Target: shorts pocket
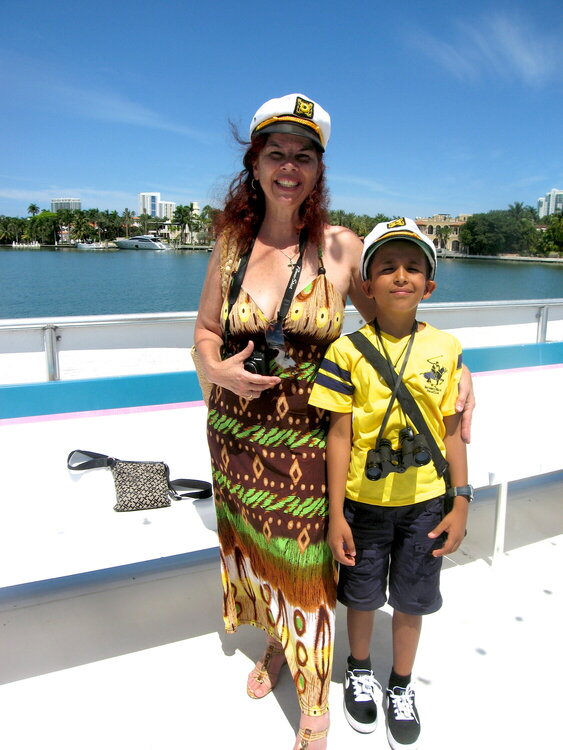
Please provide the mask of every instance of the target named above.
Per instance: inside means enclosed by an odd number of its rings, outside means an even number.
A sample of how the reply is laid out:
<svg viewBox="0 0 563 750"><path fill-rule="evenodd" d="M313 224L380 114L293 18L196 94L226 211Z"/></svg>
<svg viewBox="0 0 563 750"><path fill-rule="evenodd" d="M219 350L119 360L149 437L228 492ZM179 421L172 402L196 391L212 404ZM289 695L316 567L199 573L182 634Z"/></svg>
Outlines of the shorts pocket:
<svg viewBox="0 0 563 750"><path fill-rule="evenodd" d="M418 578L423 579L430 578L436 575L440 571L442 563L442 556L436 557L432 555L433 551L441 548L445 541L447 535L443 534L436 539L429 539L415 543L414 548L414 569Z"/></svg>

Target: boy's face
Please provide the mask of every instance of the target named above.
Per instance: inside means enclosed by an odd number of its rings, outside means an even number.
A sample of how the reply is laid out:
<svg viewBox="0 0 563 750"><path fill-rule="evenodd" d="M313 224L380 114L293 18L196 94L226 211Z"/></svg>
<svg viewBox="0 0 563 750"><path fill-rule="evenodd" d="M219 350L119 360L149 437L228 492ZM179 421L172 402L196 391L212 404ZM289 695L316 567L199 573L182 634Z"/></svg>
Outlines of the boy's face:
<svg viewBox="0 0 563 750"><path fill-rule="evenodd" d="M421 300L429 298L436 287L436 283L428 278L428 267L426 257L422 249L416 244L407 240L392 240L376 250L369 264L369 279L361 283L365 294L376 301L378 309L382 309L408 311L417 307Z"/></svg>

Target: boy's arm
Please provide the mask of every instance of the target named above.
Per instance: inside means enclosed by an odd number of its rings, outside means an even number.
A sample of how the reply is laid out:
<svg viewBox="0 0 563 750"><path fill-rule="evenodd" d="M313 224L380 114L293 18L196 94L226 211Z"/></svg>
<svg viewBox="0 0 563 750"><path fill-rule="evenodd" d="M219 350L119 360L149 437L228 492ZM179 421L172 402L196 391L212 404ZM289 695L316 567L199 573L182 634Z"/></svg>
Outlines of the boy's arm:
<svg viewBox="0 0 563 750"><path fill-rule="evenodd" d="M456 403L456 411L460 412L462 416L462 421L461 430L462 438L465 443L469 444L471 440L471 427L473 411L475 407L475 397L473 387L473 383L470 371L465 364L462 367L461 380L460 378L458 397Z"/></svg>
<svg viewBox="0 0 563 750"><path fill-rule="evenodd" d="M466 447L461 436L461 414L455 414L451 416L444 417L444 423L446 430L444 441L446 449L446 458L449 464L450 477L452 486L463 486L468 484L468 477ZM467 520L469 502L464 496L455 496L452 510L444 517L440 523L428 536L432 539L447 531L447 538L442 548L433 551L433 557L444 556L457 550L464 538Z"/></svg>
<svg viewBox="0 0 563 750"><path fill-rule="evenodd" d="M336 561L344 565L354 565L355 549L352 533L343 513L347 477L351 453L352 439L352 414L331 412L327 443L327 467L329 510L328 541Z"/></svg>

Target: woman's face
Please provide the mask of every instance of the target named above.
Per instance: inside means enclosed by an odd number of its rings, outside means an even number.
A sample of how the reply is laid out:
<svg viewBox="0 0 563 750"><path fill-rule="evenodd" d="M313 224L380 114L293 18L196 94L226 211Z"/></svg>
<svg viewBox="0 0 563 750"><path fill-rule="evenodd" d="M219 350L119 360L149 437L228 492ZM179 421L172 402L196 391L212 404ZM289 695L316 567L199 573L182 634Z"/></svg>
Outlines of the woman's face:
<svg viewBox="0 0 563 750"><path fill-rule="evenodd" d="M269 135L265 145L258 156L253 167L253 176L255 180L259 181L267 201L298 208L312 191L319 175L320 161L319 155L311 140L307 138L288 134L274 134Z"/></svg>

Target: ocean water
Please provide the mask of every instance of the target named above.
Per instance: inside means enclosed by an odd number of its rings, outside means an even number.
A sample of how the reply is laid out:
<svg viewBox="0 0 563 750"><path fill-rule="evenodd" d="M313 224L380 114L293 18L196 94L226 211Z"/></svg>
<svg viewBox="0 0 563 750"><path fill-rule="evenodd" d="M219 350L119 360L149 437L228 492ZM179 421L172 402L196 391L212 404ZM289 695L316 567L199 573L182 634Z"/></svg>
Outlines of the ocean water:
<svg viewBox="0 0 563 750"><path fill-rule="evenodd" d="M206 252L187 252L123 251L113 252L0 250L0 318L15 318L187 311L197 310L202 285L210 255ZM440 260L438 264L437 289L431 297L432 302L563 298L563 264L517 263L502 261Z"/></svg>

